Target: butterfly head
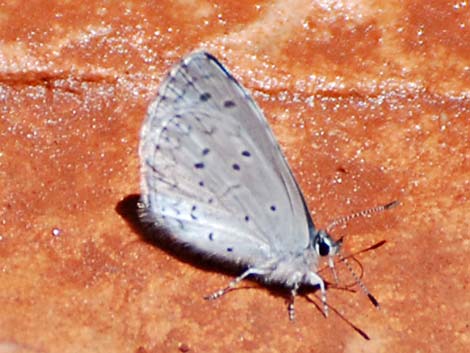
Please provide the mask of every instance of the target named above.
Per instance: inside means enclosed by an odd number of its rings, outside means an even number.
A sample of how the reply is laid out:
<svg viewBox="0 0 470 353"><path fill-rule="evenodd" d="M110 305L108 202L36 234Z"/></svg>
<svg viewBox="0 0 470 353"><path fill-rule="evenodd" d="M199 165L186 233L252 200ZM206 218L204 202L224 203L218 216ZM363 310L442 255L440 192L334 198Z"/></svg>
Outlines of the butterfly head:
<svg viewBox="0 0 470 353"><path fill-rule="evenodd" d="M320 230L313 235L312 244L317 254L321 256L329 256L331 257L339 253L341 247L342 241L334 241L330 235L324 230Z"/></svg>

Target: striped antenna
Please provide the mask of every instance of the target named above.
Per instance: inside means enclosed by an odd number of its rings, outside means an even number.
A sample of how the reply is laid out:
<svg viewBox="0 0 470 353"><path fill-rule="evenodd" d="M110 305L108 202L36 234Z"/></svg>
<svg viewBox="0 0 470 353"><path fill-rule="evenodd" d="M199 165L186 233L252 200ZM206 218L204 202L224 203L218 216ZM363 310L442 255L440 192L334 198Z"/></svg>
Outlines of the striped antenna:
<svg viewBox="0 0 470 353"><path fill-rule="evenodd" d="M340 261L344 263L350 272L355 281L359 286L363 292L369 299L375 307L379 308L380 306L377 300L370 292L365 285L357 275L354 271L352 267L347 258L343 256L340 254L338 254Z"/></svg>
<svg viewBox="0 0 470 353"><path fill-rule="evenodd" d="M395 200L395 201L388 203L389 204L374 207L354 213L350 215L342 217L336 220L335 220L326 227L326 231L328 232L330 231L338 225L347 223L353 219L360 217L366 217L372 214L377 213L396 207L399 203L399 201Z"/></svg>
<svg viewBox="0 0 470 353"><path fill-rule="evenodd" d="M341 224L347 223L353 219L360 217L366 217L372 214L378 213L395 207L399 205L399 201L396 200L387 204L366 209L338 219L332 222L326 229L327 233L328 232L335 227ZM362 291L369 299L375 307L379 308L380 306L377 300L370 292L362 281L359 277L354 271L348 259L339 252L337 254L341 262L345 264L352 276L355 282L358 284ZM331 256L329 260L329 266L332 270L336 283L338 280L336 273L334 270L334 264ZM342 242L342 238L338 242Z"/></svg>

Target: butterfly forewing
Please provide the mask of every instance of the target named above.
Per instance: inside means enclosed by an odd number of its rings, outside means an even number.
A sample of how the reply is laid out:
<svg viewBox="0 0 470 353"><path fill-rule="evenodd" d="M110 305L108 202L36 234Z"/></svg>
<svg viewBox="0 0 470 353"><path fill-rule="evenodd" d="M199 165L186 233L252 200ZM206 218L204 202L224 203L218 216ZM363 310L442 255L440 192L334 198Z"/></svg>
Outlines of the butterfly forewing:
<svg viewBox="0 0 470 353"><path fill-rule="evenodd" d="M217 60L209 54L201 52L189 56L173 69L161 87L157 97L150 107L141 134L140 156L143 179L143 200L146 206L146 220L169 229L176 239L206 254L251 265L259 264L283 252L299 252L306 248L308 243L308 216L304 207L301 194L276 141L261 111L246 92Z"/></svg>

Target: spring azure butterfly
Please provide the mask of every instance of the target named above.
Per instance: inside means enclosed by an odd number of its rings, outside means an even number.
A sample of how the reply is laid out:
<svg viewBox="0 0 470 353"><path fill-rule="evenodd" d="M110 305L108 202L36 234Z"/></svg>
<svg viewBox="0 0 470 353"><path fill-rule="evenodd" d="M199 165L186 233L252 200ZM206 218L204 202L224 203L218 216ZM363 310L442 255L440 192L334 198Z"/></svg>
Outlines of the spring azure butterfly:
<svg viewBox="0 0 470 353"><path fill-rule="evenodd" d="M325 315L327 310L324 280L316 273L320 256L328 256L330 266L333 270L333 256L339 254L340 242L335 242L326 231L315 228L303 196L264 116L254 101L229 72L210 53L198 52L188 56L174 67L161 86L157 97L151 104L141 131L140 150L142 185L142 221L167 230L175 240L202 254L245 267L245 271L225 288L210 295L207 299L216 299L246 277L254 275L265 281L282 284L291 290L290 319L294 318L293 300L301 285L318 286L321 291ZM391 204L363 211L361 215L389 208ZM361 286L375 303L373 298L359 280Z"/></svg>

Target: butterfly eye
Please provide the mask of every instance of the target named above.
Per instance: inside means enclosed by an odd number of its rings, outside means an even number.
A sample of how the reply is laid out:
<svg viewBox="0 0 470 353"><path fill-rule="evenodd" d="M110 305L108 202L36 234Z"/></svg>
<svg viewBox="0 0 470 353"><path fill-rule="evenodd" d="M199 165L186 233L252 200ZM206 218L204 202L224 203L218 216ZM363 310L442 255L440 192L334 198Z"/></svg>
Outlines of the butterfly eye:
<svg viewBox="0 0 470 353"><path fill-rule="evenodd" d="M319 240L316 247L317 251L320 256L326 256L330 254L331 247L330 246L323 238L319 238Z"/></svg>
<svg viewBox="0 0 470 353"><path fill-rule="evenodd" d="M334 254L338 251L339 247L339 243L335 243L325 231L321 230L316 234L314 236L313 241L314 247L318 255L323 256L333 255Z"/></svg>

